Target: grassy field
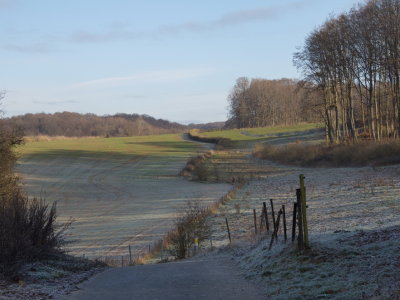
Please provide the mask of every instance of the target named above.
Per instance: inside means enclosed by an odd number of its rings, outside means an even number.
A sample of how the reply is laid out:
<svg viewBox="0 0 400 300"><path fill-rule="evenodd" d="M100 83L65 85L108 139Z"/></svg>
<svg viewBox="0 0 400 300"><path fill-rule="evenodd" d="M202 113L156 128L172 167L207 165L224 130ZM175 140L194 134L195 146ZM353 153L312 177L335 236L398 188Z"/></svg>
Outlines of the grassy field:
<svg viewBox="0 0 400 300"><path fill-rule="evenodd" d="M151 155L151 156L174 157L183 157L200 149L197 144L182 140L181 136L176 134L168 135L141 136L135 137L101 138L95 138L57 139L49 141L38 141L28 142L17 150L22 157L33 156L63 155L64 156L80 156L88 154L92 157L104 157L108 156L117 157L139 157Z"/></svg>
<svg viewBox="0 0 400 300"><path fill-rule="evenodd" d="M289 135L294 132L298 132L311 130L315 129L322 128L322 124L304 124L289 126L280 126L270 127L254 128L236 129L226 130L222 130L203 132L200 134L209 137L217 137L228 138L232 140L237 142L244 141L252 141L263 140L274 135L283 134L287 134Z"/></svg>
<svg viewBox="0 0 400 300"><path fill-rule="evenodd" d="M132 246L134 256L141 254L173 227L177 209L185 205L186 201L198 199L208 205L218 199L232 187L227 184L210 184L188 181L178 175L189 157L205 150L205 145L183 140L179 134L141 137L61 139L50 141L29 142L18 149L21 158L16 169L22 176L25 189L30 196L42 196L49 202L57 201L59 221L64 223L71 217L75 220L69 232L69 240L74 241L66 247L73 254L94 257L128 255L128 245Z"/></svg>

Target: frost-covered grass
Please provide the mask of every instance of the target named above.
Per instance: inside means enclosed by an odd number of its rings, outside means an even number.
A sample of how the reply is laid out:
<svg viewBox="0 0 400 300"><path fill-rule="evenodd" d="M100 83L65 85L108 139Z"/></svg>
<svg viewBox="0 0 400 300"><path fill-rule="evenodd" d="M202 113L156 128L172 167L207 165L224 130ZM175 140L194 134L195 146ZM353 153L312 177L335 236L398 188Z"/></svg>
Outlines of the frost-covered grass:
<svg viewBox="0 0 400 300"><path fill-rule="evenodd" d="M26 300L51 299L59 297L76 289L77 284L78 284L95 274L105 269L105 266L101 263L66 255L58 255L45 260L24 264L17 274L11 279L13 281L0 279L0 299L9 300L23 299Z"/></svg>
<svg viewBox="0 0 400 300"><path fill-rule="evenodd" d="M269 252L266 247L267 240L264 240L255 247L242 249L234 254L241 266L245 271L246 277L257 281L264 288L267 299L385 299L398 299L400 295L400 274L398 270L400 263L399 245L398 241L400 237L400 225L384 229L350 232L340 232L327 234L314 241L310 250L299 253L295 244L290 243L277 245Z"/></svg>

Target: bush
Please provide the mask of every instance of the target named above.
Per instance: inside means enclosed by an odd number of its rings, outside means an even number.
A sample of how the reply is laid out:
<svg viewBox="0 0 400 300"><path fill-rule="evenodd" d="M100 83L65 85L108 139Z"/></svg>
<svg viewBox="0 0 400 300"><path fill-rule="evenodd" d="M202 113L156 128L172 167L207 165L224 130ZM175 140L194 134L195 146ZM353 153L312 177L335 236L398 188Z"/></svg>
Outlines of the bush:
<svg viewBox="0 0 400 300"><path fill-rule="evenodd" d="M0 257L1 273L6 273L9 268L21 262L35 260L60 251L60 246L64 243L63 234L62 234L67 227L67 224L57 231L56 218L56 206L55 202L50 208L43 200L36 199L30 200L17 189L12 194L4 195L0 198Z"/></svg>
<svg viewBox="0 0 400 300"><path fill-rule="evenodd" d="M208 208L200 205L199 201L188 201L186 207L181 211L179 213L175 221L176 230L170 233L168 238L169 244L169 249L172 255L179 259L187 258L189 249L193 246L195 238L198 238L199 245L207 239L208 239L210 228L206 218L210 213Z"/></svg>

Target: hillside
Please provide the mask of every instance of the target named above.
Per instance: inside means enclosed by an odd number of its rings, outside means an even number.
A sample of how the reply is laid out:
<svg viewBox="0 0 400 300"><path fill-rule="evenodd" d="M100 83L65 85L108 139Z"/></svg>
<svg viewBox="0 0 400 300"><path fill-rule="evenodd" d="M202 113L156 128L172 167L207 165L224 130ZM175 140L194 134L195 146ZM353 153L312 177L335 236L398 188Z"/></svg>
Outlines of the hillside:
<svg viewBox="0 0 400 300"><path fill-rule="evenodd" d="M5 119L6 124L15 125L23 130L25 136L31 136L43 135L52 136L66 136L71 137L94 136L112 137L131 136L139 136L155 134L174 133L178 133L186 130L187 126L161 119L157 119L147 115L131 114L121 114L102 116L98 116L94 114L82 114L71 112L59 112L53 114L41 113L20 115Z"/></svg>

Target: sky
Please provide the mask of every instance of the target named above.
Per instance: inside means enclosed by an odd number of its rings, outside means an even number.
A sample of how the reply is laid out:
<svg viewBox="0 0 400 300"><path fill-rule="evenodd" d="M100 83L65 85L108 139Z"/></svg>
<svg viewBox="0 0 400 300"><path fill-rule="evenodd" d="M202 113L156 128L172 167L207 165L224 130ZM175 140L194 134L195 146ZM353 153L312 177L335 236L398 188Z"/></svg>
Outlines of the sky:
<svg viewBox="0 0 400 300"><path fill-rule="evenodd" d="M223 121L227 119L227 96L239 77L274 79L284 78L301 78L301 74L293 65L293 54L303 45L307 35L330 17L349 10L360 1L346 0L177 0L0 0L0 89L6 92L0 108L6 116L43 112L49 113L65 111L103 115L118 113L139 113L183 123Z"/></svg>

